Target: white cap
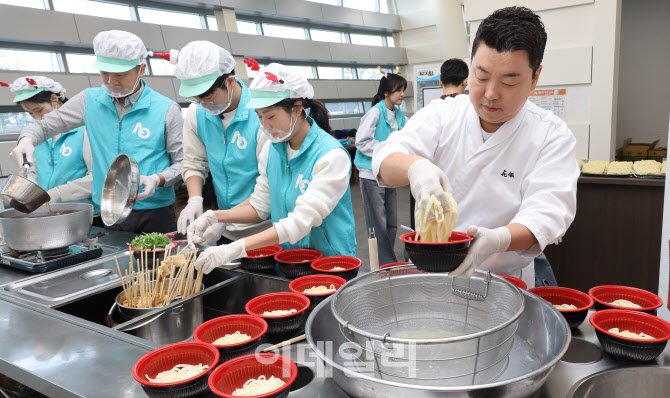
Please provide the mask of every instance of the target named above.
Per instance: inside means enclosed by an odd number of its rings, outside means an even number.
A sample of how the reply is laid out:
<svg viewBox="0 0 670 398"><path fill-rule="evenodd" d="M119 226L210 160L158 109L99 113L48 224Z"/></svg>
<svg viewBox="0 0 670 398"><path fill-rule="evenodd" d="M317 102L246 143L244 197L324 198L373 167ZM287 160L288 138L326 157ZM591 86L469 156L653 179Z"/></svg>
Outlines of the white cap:
<svg viewBox="0 0 670 398"><path fill-rule="evenodd" d="M96 35L93 41L94 52L97 58L94 64L95 68L101 71L113 73L122 73L146 62L146 58L148 54L146 47L140 38L132 33L116 30L100 32Z"/></svg>
<svg viewBox="0 0 670 398"><path fill-rule="evenodd" d="M250 109L264 108L272 105L286 98L305 99L314 99L314 90L305 77L292 71L287 67L281 64L275 63L271 63L264 69L263 74L258 74L249 87L252 98L249 102L246 107Z"/></svg>
<svg viewBox="0 0 670 398"><path fill-rule="evenodd" d="M201 94L205 92L210 88L217 78L225 74L229 74L234 70L236 63L232 55L226 50L209 41L194 41L187 44L178 54L175 75L182 82L178 93L183 97L193 97Z"/></svg>
<svg viewBox="0 0 670 398"><path fill-rule="evenodd" d="M49 78L42 76L29 76L16 79L10 86L10 91L15 93L14 103L26 100L43 91L47 91L58 94L62 96L66 91L61 84Z"/></svg>

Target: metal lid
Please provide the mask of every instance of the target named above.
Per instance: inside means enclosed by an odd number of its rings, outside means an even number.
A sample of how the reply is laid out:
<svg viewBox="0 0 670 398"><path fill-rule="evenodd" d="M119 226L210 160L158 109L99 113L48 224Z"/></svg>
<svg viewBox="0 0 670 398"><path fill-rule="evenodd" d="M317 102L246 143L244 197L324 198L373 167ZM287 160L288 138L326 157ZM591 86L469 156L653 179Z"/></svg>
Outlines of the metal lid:
<svg viewBox="0 0 670 398"><path fill-rule="evenodd" d="M102 221L106 226L110 226L122 223L128 216L132 210L137 199L139 185L140 173L138 164L130 157L124 153L120 153L113 161L108 170L104 183L101 198L100 208Z"/></svg>

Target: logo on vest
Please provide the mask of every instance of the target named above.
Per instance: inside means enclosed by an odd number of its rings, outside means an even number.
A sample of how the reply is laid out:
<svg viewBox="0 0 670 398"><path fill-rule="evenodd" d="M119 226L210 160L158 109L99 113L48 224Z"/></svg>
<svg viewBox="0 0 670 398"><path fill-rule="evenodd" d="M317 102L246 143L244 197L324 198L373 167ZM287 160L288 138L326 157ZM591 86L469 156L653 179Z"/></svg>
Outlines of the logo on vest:
<svg viewBox="0 0 670 398"><path fill-rule="evenodd" d="M148 139L150 136L150 130L147 128L143 128L143 127L140 122L138 122L133 130L133 134L138 134L138 136L142 139Z"/></svg>
<svg viewBox="0 0 670 398"><path fill-rule="evenodd" d="M247 138L242 137L239 131L235 131L234 135L232 139L231 143L236 143L239 149L244 149L247 147L248 143L246 139Z"/></svg>
<svg viewBox="0 0 670 398"><path fill-rule="evenodd" d="M306 193L305 192L310 181L303 179L303 174L299 174L295 185L295 188L299 188L302 193Z"/></svg>
<svg viewBox="0 0 670 398"><path fill-rule="evenodd" d="M60 149L60 151L61 155L66 156L66 157L71 155L72 153L72 148L65 146L65 144L63 144Z"/></svg>

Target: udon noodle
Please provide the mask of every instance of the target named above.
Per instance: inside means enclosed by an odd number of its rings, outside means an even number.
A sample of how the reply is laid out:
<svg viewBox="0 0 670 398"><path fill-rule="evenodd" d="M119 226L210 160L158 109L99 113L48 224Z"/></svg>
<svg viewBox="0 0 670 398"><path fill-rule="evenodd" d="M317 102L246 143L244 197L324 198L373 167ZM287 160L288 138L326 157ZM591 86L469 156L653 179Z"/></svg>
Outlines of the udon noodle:
<svg viewBox="0 0 670 398"><path fill-rule="evenodd" d="M329 288L323 285L315 286L304 290L303 293L314 294L319 294L330 293L336 291L336 288L334 284L331 284Z"/></svg>
<svg viewBox="0 0 670 398"><path fill-rule="evenodd" d="M232 396L254 396L268 393L276 390L282 387L286 383L282 380L273 376L271 376L268 380L263 374L256 379L250 379L246 381L242 388L239 388L233 391Z"/></svg>
<svg viewBox="0 0 670 398"><path fill-rule="evenodd" d="M293 309L289 310L282 310L266 311L262 314L264 315L273 316L288 315L297 312L297 310L296 309Z"/></svg>
<svg viewBox="0 0 670 398"><path fill-rule="evenodd" d="M200 364L196 365L184 364L178 364L171 369L158 373L155 378L152 378L147 375L144 376L151 382L156 383L170 383L185 380L197 375L205 371L209 368L209 365L204 365Z"/></svg>
<svg viewBox="0 0 670 398"><path fill-rule="evenodd" d="M217 345L227 345L241 343L251 339L251 336L244 334L239 331L235 331L235 332L231 334L227 334L215 340L212 344Z"/></svg>
<svg viewBox="0 0 670 398"><path fill-rule="evenodd" d="M450 208L448 212L445 212L441 204L435 195L431 195L426 209L423 208L422 204L419 204L419 208L417 212L417 228L416 239L425 242L448 242L450 238L457 221L458 206L450 193L446 193ZM435 215L435 219L428 218L431 209Z"/></svg>

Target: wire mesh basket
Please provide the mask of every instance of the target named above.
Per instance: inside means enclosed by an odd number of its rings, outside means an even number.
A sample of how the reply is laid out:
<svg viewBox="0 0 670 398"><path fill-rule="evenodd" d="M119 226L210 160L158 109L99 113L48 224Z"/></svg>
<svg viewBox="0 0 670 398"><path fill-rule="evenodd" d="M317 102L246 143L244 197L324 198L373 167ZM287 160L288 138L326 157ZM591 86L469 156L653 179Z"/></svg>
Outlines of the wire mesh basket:
<svg viewBox="0 0 670 398"><path fill-rule="evenodd" d="M415 270L413 264L387 270L383 269L360 276L341 288L335 293L331 304L333 313L344 335L352 344L352 349L360 354L353 359L361 364L372 365L382 378L417 384L437 386L470 385L493 381L504 372L513 343L518 320L524 310L524 299L518 288L503 278L478 271L470 278L452 278L448 274L400 272Z"/></svg>

